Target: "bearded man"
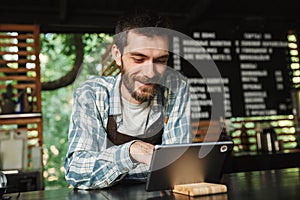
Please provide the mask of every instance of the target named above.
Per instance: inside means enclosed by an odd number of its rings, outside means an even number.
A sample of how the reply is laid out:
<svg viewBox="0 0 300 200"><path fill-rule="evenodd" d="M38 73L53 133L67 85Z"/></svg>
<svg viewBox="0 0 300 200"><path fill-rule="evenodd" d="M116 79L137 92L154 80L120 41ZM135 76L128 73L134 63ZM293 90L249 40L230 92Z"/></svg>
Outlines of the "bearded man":
<svg viewBox="0 0 300 200"><path fill-rule="evenodd" d="M169 24L167 20L161 16L150 11L136 11L121 17L116 26L116 33L111 51L116 64L120 66L121 72L119 76L97 77L85 81L74 93L74 104L70 121L68 150L65 161L66 180L75 188L84 189L94 189L107 187L127 179L141 181L145 181L155 144L191 143L190 118L190 106L189 93L187 81L179 76L173 76L167 65L169 57L169 43L168 32Z"/></svg>

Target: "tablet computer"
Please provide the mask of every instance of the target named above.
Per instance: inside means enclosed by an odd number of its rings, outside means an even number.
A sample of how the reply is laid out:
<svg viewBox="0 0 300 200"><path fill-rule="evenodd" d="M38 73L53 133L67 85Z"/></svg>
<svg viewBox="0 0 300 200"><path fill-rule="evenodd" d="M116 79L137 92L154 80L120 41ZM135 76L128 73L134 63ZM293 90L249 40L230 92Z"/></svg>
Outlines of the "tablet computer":
<svg viewBox="0 0 300 200"><path fill-rule="evenodd" d="M222 141L220 142L210 142L198 143L182 144L160 145L155 146L149 170L146 185L146 191L165 190L172 189L177 184L195 183L204 182L219 183L222 177L222 170L225 158L229 155L233 148L233 141Z"/></svg>

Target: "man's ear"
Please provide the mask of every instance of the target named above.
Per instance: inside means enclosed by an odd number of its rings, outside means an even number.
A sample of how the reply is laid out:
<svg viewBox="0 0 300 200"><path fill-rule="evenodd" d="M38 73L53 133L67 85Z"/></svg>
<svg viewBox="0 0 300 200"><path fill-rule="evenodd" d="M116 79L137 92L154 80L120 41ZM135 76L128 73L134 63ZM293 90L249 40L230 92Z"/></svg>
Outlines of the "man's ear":
<svg viewBox="0 0 300 200"><path fill-rule="evenodd" d="M113 57L115 61L118 66L121 66L121 53L119 49L116 44L113 44L112 49L111 47L111 52Z"/></svg>

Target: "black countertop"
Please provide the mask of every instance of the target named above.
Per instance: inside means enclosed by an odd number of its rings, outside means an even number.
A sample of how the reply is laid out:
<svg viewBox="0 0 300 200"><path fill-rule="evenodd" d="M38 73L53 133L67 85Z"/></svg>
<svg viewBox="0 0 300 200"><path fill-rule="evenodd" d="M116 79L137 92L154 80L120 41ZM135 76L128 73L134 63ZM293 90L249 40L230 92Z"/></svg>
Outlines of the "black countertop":
<svg viewBox="0 0 300 200"><path fill-rule="evenodd" d="M300 195L300 168L288 168L286 169L270 170L234 173L224 174L222 181L222 183L226 184L228 188L228 192L223 194L201 196L194 198L179 194L173 193L166 191L162 192L158 191L154 192L145 192L145 184L119 184L107 189L97 190L79 190L67 189L38 191L21 193L18 198L19 199L41 200L45 199L50 200L57 200L61 199L68 200L76 200L83 199L87 200L102 199L120 199L124 200L129 199L152 199L150 200L159 199L190 199L213 200L276 200L299 199ZM11 199L16 199L18 195L16 192L11 194L6 194L12 197Z"/></svg>

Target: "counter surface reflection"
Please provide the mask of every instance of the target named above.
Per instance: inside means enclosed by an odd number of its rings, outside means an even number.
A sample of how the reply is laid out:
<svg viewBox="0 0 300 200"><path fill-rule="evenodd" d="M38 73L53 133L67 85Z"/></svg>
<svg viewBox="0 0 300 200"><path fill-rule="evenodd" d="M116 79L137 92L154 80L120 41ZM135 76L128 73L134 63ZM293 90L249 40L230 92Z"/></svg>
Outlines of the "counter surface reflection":
<svg viewBox="0 0 300 200"><path fill-rule="evenodd" d="M87 200L102 199L114 199L119 200L130 199L147 199L151 200L160 199L178 199L183 200L188 199L211 200L261 200L259 199L268 200L300 199L300 168L290 168L288 169L270 170L264 171L242 172L238 173L224 174L222 182L228 186L228 192L224 194L201 196L193 198L183 195L172 193L168 191L162 192L145 192L145 184L129 184L131 185L120 184L107 189L99 190L89 190L91 191L66 189L25 192L20 194L18 198L17 198L18 194L8 194L5 196L11 196L11 199L19 199L41 200L45 199L50 200L57 200L61 199L68 200L79 200L83 199Z"/></svg>

